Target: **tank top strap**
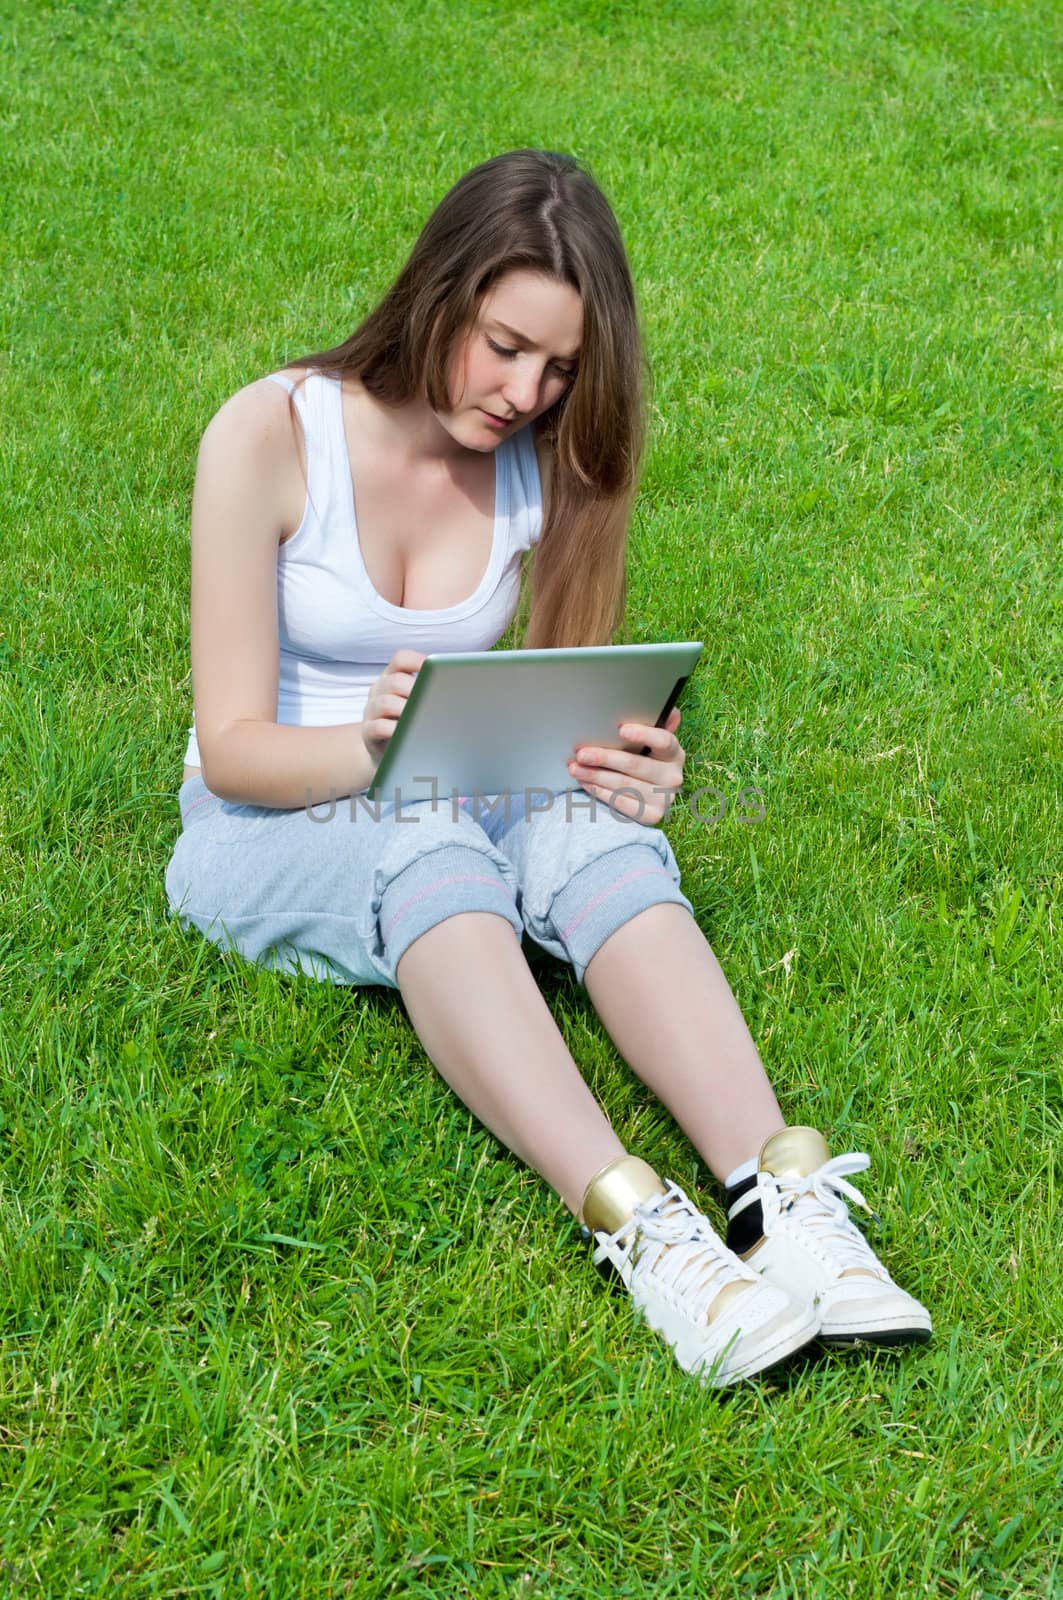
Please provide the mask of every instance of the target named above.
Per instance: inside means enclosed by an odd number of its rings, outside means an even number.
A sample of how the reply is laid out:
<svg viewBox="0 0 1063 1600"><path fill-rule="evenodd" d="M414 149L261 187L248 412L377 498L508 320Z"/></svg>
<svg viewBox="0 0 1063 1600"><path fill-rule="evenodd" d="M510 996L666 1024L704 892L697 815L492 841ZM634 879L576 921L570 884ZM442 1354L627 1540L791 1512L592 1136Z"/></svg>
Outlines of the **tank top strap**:
<svg viewBox="0 0 1063 1600"><path fill-rule="evenodd" d="M308 416L313 412L314 387L320 380L319 375L310 371L303 380L298 382L282 371L266 374L268 380L276 383L283 387L292 400L306 430L308 425Z"/></svg>
<svg viewBox="0 0 1063 1600"><path fill-rule="evenodd" d="M528 502L537 502L537 507L541 512L542 500L542 492L534 433L534 425L521 428L511 441L515 445L522 483L522 489Z"/></svg>
<svg viewBox="0 0 1063 1600"><path fill-rule="evenodd" d="M284 555L288 555L296 542L303 548L316 540L335 500L336 487L334 423L331 414L331 381L311 368L297 380L284 372L271 373L266 376L286 390L298 416L302 429L306 460L307 486L307 509L298 537L294 536L281 547ZM343 505L342 492L338 504ZM339 482L342 491L342 477Z"/></svg>
<svg viewBox="0 0 1063 1600"><path fill-rule="evenodd" d="M537 542L541 532L543 508L542 486L532 426L526 426L506 441L504 447L510 468L508 489L511 547L526 550Z"/></svg>
<svg viewBox="0 0 1063 1600"><path fill-rule="evenodd" d="M302 425L308 448L320 432L320 425L315 415L314 386L316 381L320 381L315 373L310 373L299 383L284 372L275 372L266 375L268 380L276 383L285 389L291 400Z"/></svg>

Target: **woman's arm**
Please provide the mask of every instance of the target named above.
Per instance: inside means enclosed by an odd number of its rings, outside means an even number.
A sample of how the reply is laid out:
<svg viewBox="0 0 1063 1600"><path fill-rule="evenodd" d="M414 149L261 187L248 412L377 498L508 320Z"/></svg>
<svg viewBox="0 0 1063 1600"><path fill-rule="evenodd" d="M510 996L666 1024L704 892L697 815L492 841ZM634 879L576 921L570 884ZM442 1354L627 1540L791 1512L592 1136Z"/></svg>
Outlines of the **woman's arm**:
<svg viewBox="0 0 1063 1600"><path fill-rule="evenodd" d="M306 489L284 389L264 379L238 392L222 407L207 428L200 447L192 509L191 650L197 735L205 783L213 792L230 801L290 809L367 789L376 767L356 722L317 729L276 723L279 670L276 567L286 505L301 505Z"/></svg>

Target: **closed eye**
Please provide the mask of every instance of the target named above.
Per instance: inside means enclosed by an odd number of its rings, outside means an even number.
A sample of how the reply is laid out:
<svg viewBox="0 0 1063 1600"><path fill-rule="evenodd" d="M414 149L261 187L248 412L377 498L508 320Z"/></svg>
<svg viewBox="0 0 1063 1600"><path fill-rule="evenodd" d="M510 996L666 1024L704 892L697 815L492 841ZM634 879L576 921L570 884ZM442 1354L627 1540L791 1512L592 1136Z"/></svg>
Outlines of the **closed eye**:
<svg viewBox="0 0 1063 1600"><path fill-rule="evenodd" d="M508 347L499 343L488 335L484 335L488 346L493 352L507 359L512 359L520 353L516 348ZM576 369L567 368L557 363L553 363L554 369L561 377L568 381L572 381L576 376Z"/></svg>

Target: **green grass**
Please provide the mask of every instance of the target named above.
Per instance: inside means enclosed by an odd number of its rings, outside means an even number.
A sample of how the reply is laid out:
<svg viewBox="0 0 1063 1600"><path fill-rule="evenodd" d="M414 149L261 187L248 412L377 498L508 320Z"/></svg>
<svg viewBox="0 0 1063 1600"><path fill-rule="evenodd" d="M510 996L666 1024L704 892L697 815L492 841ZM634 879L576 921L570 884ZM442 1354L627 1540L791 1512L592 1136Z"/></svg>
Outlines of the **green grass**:
<svg viewBox="0 0 1063 1600"><path fill-rule="evenodd" d="M164 0L0 3L2 521L5 605L0 624L0 1228L0 1593L8 1596L715 1596L791 1600L935 1595L990 1600L1063 1595L1061 1291L1060 726L1060 16L1049 2L965 4L555 0L509 6L278 0L195 9ZM234 388L344 334L389 281L433 202L474 161L527 142L585 157L615 202L632 254L655 375L653 438L632 539L631 637L704 637L708 649L684 723L689 785L721 788L730 808L711 828L678 809L669 828L700 923L721 958L790 1116L874 1157L865 1190L886 1221L875 1243L935 1316L935 1344L902 1357L834 1356L722 1396L701 1392L595 1279L561 1204L472 1120L432 1071L393 992L339 990L228 961L168 921L163 886L188 719L188 507L198 437ZM619 1060L569 971L544 961L540 977L567 1040L625 1139L720 1212L691 1148ZM764 822L741 824L733 802L747 785L764 791Z"/></svg>

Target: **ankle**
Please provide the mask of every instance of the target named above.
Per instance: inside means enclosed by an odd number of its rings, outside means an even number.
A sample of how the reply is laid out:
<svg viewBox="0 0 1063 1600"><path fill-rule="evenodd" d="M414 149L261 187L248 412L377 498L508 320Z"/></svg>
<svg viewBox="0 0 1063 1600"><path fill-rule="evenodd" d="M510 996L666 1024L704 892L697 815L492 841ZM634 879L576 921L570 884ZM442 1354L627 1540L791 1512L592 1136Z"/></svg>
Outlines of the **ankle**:
<svg viewBox="0 0 1063 1600"><path fill-rule="evenodd" d="M613 1233L632 1217L639 1204L665 1192L666 1185L652 1167L637 1157L625 1153L597 1171L585 1188L578 1215L581 1222L592 1232Z"/></svg>

